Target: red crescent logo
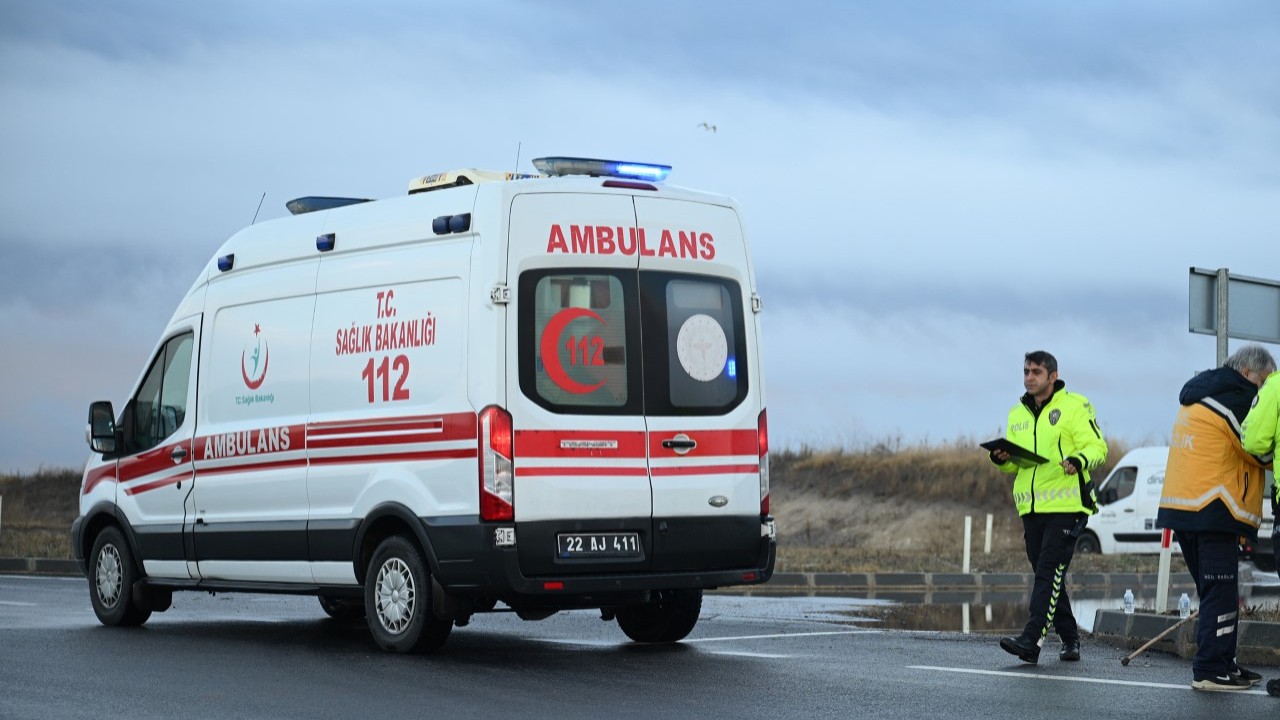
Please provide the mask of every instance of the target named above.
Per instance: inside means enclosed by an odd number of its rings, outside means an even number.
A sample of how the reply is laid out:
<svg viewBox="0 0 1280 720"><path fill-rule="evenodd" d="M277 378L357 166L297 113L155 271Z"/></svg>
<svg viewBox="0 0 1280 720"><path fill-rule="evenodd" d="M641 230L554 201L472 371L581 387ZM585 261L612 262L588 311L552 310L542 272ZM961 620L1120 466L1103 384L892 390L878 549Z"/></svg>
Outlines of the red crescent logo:
<svg viewBox="0 0 1280 720"><path fill-rule="evenodd" d="M256 382L250 380L245 367L245 354L242 350L242 378L246 386L251 390L257 390L264 383L269 361L269 353L267 347L267 343L263 342L264 354L264 359L262 373Z"/></svg>
<svg viewBox="0 0 1280 720"><path fill-rule="evenodd" d="M540 344L540 357L549 378L558 386L568 392L575 394L585 394L593 392L605 384L603 380L593 385L582 384L569 377L559 359L558 351L561 335L569 323L581 317L590 317L605 326L604 320L599 315L588 309L582 308L567 308L554 315L544 328Z"/></svg>

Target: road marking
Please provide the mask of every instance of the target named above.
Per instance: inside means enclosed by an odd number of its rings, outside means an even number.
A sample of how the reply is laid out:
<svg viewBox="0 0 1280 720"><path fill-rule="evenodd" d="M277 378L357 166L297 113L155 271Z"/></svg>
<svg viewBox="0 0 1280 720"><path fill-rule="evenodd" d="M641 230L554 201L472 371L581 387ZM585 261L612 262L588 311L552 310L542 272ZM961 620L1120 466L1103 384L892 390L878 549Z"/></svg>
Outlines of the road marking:
<svg viewBox="0 0 1280 720"><path fill-rule="evenodd" d="M730 637L700 638L687 638L681 642L690 643L747 640L807 637L864 634L881 634L881 630L851 630L849 631L834 631L753 635Z"/></svg>
<svg viewBox="0 0 1280 720"><path fill-rule="evenodd" d="M836 631L750 635L726 637L694 638L686 638L678 642L685 644L713 642L789 638L867 634L881 634L881 630L851 630L849 631ZM532 638L536 641L559 644L610 647L625 644L620 642L612 641L551 638ZM777 656L759 655L763 657L789 657L784 655Z"/></svg>
<svg viewBox="0 0 1280 720"><path fill-rule="evenodd" d="M27 607L33 607L37 603L14 601L0 601L0 605L8 606Z"/></svg>
<svg viewBox="0 0 1280 720"><path fill-rule="evenodd" d="M784 654L756 653L733 651L715 651L710 654L717 655L773 659L790 658L795 656Z"/></svg>
<svg viewBox="0 0 1280 720"><path fill-rule="evenodd" d="M1117 680L1094 678L1070 677L1019 672L928 666L908 666L908 669L986 675L1014 677L1038 680L1045 680L1131 686L1169 689L1192 690L1190 683L1184 684L1175 684ZM1243 694L1266 695L1265 691L1256 688L1245 691L1234 691L1227 694Z"/></svg>

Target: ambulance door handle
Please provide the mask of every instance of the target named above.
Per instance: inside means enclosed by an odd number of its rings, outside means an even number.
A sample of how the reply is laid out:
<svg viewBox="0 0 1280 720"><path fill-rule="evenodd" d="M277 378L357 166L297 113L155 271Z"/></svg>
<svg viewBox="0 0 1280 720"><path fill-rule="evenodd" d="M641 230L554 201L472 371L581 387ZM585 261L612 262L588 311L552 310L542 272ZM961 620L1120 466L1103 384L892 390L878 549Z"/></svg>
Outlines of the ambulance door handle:
<svg viewBox="0 0 1280 720"><path fill-rule="evenodd" d="M183 446L177 445L171 452L171 458L175 464L181 463L187 457L187 452Z"/></svg>
<svg viewBox="0 0 1280 720"><path fill-rule="evenodd" d="M685 433L680 433L672 438L663 440L661 444L663 448L674 450L677 454L684 455L697 447L697 442L690 438Z"/></svg>

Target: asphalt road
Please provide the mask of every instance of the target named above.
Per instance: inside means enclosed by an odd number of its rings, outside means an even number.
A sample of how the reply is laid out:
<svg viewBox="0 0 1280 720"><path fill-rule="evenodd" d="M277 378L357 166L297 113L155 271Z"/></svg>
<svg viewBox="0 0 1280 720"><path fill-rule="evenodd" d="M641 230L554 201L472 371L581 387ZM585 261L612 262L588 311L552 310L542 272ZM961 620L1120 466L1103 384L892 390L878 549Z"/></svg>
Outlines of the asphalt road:
<svg viewBox="0 0 1280 720"><path fill-rule="evenodd" d="M643 646L630 643L616 626L589 612L565 612L539 622L524 622L510 614L478 615L470 626L457 629L437 656L398 656L378 651L363 624L340 624L325 617L313 597L175 593L173 608L137 629L102 628L93 616L84 579L0 575L0 719L89 718L415 718L800 718L1125 718L1274 717L1280 703L1257 688L1245 694L1208 694L1191 691L1189 662L1171 656L1151 655L1122 668L1118 649L1086 641L1083 663L1060 663L1053 648L1036 667L1024 665L996 648L994 636L888 630L878 627L864 599L707 596L701 622L687 641L675 645ZM1260 668L1270 678L1280 673L1276 668Z"/></svg>

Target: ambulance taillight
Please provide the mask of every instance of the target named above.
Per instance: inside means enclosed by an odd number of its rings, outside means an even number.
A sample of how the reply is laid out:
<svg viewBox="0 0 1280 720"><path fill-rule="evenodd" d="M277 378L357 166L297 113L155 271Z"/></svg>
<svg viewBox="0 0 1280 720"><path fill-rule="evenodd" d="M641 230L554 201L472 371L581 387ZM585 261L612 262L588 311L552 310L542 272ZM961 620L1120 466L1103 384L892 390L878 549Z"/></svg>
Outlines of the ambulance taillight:
<svg viewBox="0 0 1280 720"><path fill-rule="evenodd" d="M479 415L479 439L478 448L480 459L480 513L482 521L510 521L514 519L513 495L513 429L511 415L500 406L487 406Z"/></svg>
<svg viewBox="0 0 1280 720"><path fill-rule="evenodd" d="M762 517L768 516L770 511L770 501L768 445L767 410L762 410L758 419L758 441L759 463L760 493L760 513Z"/></svg>

